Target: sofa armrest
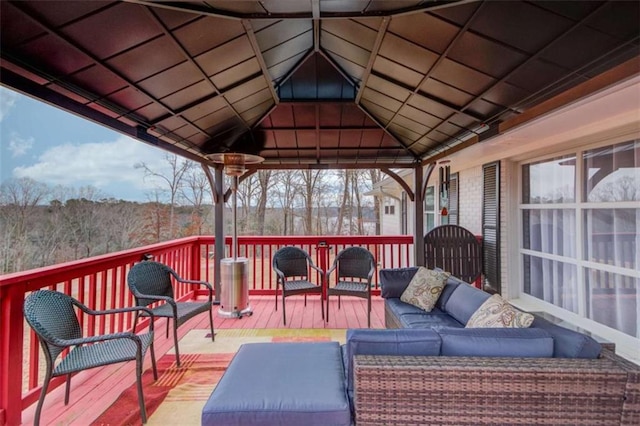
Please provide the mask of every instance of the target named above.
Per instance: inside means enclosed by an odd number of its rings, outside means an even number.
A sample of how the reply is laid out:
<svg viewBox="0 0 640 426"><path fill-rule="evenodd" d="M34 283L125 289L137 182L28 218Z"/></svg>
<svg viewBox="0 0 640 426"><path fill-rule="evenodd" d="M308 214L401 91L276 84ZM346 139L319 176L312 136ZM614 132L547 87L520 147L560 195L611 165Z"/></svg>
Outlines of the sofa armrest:
<svg viewBox="0 0 640 426"><path fill-rule="evenodd" d="M354 358L354 402L355 420L357 424L476 424L479 418L488 423L512 423L517 420L532 424L583 424L597 418L604 424L620 424L620 419L625 419L624 424L637 424L640 407L640 388L637 381L640 366L622 368L615 359L605 357L597 359L513 358L377 356L362 355Z"/></svg>

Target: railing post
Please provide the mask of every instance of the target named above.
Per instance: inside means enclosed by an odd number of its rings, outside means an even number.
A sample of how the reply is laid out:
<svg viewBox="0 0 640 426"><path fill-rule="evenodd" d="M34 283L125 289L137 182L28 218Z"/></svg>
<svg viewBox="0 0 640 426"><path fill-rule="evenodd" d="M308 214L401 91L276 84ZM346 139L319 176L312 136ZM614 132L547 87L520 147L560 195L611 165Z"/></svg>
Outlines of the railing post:
<svg viewBox="0 0 640 426"><path fill-rule="evenodd" d="M190 278L196 280L202 280L201 273L201 244L199 239L192 243L191 254L191 262ZM197 294L197 291L193 291L193 298L196 298Z"/></svg>
<svg viewBox="0 0 640 426"><path fill-rule="evenodd" d="M22 400L23 346L24 346L23 335L24 330L22 313L24 294L24 284L0 287L0 421L0 425L21 425Z"/></svg>
<svg viewBox="0 0 640 426"><path fill-rule="evenodd" d="M328 265L329 245L324 241L319 241L317 247L319 264L318 267L326 273L329 267ZM327 276L324 274L324 281L322 284L322 296L325 301L327 297L327 286L329 281Z"/></svg>

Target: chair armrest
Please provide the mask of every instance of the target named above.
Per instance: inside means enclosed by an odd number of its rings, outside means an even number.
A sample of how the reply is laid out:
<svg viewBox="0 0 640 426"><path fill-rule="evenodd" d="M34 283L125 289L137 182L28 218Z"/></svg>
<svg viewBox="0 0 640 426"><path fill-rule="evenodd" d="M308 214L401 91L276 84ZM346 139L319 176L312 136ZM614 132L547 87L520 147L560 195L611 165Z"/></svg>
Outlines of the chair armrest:
<svg viewBox="0 0 640 426"><path fill-rule="evenodd" d="M324 272L323 270L312 263L309 263L309 266L313 269L320 273L320 274L324 279L325 274L325 270Z"/></svg>
<svg viewBox="0 0 640 426"><path fill-rule="evenodd" d="M121 313L143 311L150 317L149 329L152 333L154 329L154 315L151 309L145 307L139 306L127 307L110 309L106 310L93 310L86 306L76 301L77 306L84 312L91 315L104 315Z"/></svg>
<svg viewBox="0 0 640 426"><path fill-rule="evenodd" d="M51 341L55 346L63 347L76 346L91 343L96 343L105 341L121 339L125 338L133 340L137 345L140 349L142 346L142 342L139 336L134 333L130 332L122 332L118 333L114 333L110 334L87 337L72 339L52 339Z"/></svg>

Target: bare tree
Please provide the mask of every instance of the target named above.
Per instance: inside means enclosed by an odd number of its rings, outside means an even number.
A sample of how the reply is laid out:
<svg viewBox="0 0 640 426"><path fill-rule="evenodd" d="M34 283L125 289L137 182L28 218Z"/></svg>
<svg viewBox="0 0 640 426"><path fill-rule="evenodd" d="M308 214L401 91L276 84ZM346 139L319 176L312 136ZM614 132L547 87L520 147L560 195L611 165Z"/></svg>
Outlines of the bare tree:
<svg viewBox="0 0 640 426"><path fill-rule="evenodd" d="M206 214L204 210L205 199L212 196L209 182L204 173L200 167L195 167L195 163L191 163L188 168L184 177L184 184L181 190L182 197L193 207L191 220L191 224L187 228L187 234L192 235L202 235L205 221Z"/></svg>
<svg viewBox="0 0 640 426"><path fill-rule="evenodd" d="M175 223L174 219L176 202L180 193L181 188L185 174L190 166L190 162L184 158L180 160L175 154L165 153L164 157L170 168L169 173L167 174L153 170L144 162L136 164L134 167L143 169L147 178L152 177L159 180L161 184L159 185L158 189L169 193L169 239L175 238ZM159 193L156 191L153 195L157 203Z"/></svg>

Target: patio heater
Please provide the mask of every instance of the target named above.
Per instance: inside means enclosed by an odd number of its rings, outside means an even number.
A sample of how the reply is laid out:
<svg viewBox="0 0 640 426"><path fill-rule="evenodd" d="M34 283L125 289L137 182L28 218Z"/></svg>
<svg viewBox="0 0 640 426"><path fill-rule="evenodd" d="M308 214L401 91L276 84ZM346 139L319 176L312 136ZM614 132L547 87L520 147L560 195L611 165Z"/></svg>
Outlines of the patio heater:
<svg viewBox="0 0 640 426"><path fill-rule="evenodd" d="M232 178L232 235L231 258L222 258L220 263L221 273L221 284L220 307L218 311L218 316L226 318L241 318L246 315L250 316L253 313L248 301L248 258L239 256L239 249L237 239L237 191L239 179L246 171L245 165L259 163L263 161L262 157L255 155L239 153L210 154L211 161L224 165L224 173Z"/></svg>

